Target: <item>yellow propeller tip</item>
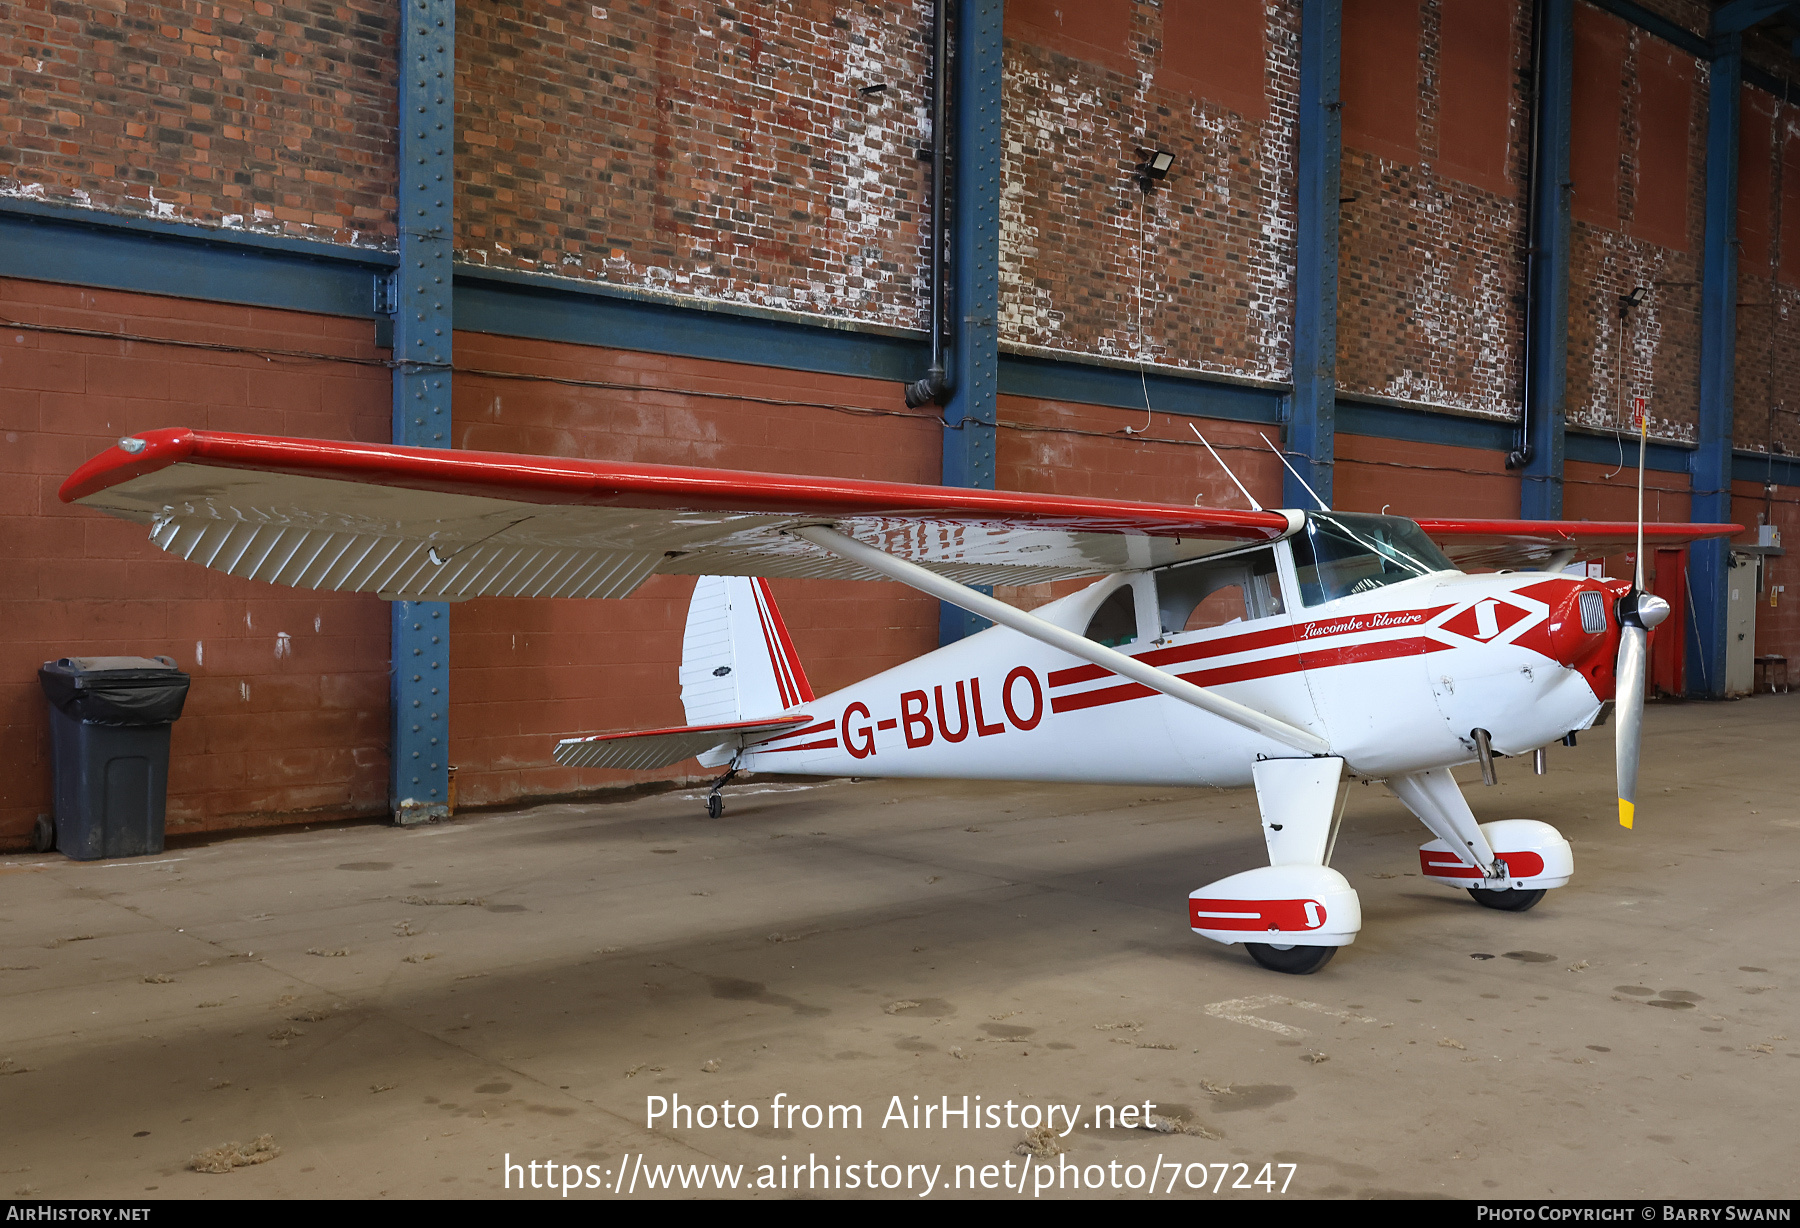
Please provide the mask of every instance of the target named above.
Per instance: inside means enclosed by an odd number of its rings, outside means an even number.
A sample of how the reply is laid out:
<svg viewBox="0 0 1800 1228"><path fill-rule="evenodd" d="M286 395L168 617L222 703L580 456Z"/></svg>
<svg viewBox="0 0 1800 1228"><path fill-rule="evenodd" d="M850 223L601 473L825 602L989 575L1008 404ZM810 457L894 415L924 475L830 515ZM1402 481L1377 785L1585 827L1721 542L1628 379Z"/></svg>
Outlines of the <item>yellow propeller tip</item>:
<svg viewBox="0 0 1800 1228"><path fill-rule="evenodd" d="M1632 829L1635 809L1634 803L1620 797L1619 802L1619 821L1621 826L1627 829Z"/></svg>

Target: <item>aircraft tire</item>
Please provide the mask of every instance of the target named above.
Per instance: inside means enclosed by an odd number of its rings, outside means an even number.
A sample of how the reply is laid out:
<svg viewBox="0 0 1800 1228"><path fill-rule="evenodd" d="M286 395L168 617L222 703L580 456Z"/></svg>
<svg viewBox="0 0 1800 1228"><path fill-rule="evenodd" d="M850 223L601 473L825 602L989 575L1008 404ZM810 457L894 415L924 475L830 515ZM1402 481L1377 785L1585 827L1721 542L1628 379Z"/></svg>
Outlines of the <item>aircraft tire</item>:
<svg viewBox="0 0 1800 1228"><path fill-rule="evenodd" d="M1524 890L1512 889L1494 890L1478 888L1469 888L1468 893L1478 904L1501 911L1524 912L1535 906L1546 895L1546 889Z"/></svg>
<svg viewBox="0 0 1800 1228"><path fill-rule="evenodd" d="M1257 943L1245 943L1245 948L1255 962L1267 969L1288 974L1303 975L1314 973L1327 964L1339 949L1335 946L1294 946L1283 949L1269 944Z"/></svg>
<svg viewBox="0 0 1800 1228"><path fill-rule="evenodd" d="M709 818L716 819L721 817L724 807L722 797L716 794L711 794L707 800L707 813Z"/></svg>

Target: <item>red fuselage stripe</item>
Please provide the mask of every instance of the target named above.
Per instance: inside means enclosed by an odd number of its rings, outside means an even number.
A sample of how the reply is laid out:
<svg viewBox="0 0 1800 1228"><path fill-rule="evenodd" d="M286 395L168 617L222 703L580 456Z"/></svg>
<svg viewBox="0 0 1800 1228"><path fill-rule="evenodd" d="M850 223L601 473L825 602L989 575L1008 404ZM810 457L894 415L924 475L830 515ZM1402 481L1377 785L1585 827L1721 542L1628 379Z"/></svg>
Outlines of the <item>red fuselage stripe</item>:
<svg viewBox="0 0 1800 1228"><path fill-rule="evenodd" d="M777 734L761 745L811 735L836 726L836 720L830 720Z"/></svg>
<svg viewBox="0 0 1800 1228"><path fill-rule="evenodd" d="M779 753L793 751L801 751L819 749L837 749L839 745L838 739L833 738L799 745L774 747L764 746L756 746L748 749L761 753Z"/></svg>
<svg viewBox="0 0 1800 1228"><path fill-rule="evenodd" d="M1445 650L1451 646L1430 639L1415 637L1331 649L1311 647L1303 652L1177 675L1184 680L1202 687L1280 675L1307 669L1319 669L1346 664L1380 660ZM1127 684L1056 697L1051 700L1052 712L1075 711L1149 696L1157 693L1139 684Z"/></svg>
<svg viewBox="0 0 1800 1228"><path fill-rule="evenodd" d="M1201 660L1343 634L1357 634L1425 624L1452 606L1445 605L1421 610L1383 611L1270 628L1191 644L1152 650L1134 656L1145 664L1162 667L1194 660ZM1052 687L1067 686L1111 676L1111 671L1096 665L1088 664L1050 672L1047 680Z"/></svg>

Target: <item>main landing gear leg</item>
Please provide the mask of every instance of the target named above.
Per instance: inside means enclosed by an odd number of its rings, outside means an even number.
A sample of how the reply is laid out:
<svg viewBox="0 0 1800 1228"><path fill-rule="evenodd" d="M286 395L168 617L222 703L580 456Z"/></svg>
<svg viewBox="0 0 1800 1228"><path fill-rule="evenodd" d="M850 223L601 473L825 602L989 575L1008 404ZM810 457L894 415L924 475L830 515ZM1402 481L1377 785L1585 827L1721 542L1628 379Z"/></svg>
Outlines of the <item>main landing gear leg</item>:
<svg viewBox="0 0 1800 1228"><path fill-rule="evenodd" d="M1500 911L1525 912L1542 900L1547 890L1566 884L1572 874L1572 853L1565 839L1551 825L1533 820L1505 820L1478 825L1448 768L1441 768L1389 779L1389 789L1439 838L1420 847L1421 873L1448 886L1467 890L1477 904Z"/></svg>
<svg viewBox="0 0 1800 1228"><path fill-rule="evenodd" d="M732 780L739 770L735 758L727 771L715 782L706 799L706 809L709 818L718 819L723 815L724 806L721 789Z"/></svg>
<svg viewBox="0 0 1800 1228"><path fill-rule="evenodd" d="M1494 852L1447 767L1390 778L1388 787L1413 814L1464 862L1479 871L1479 879L1493 879L1504 876L1501 868L1496 866Z"/></svg>
<svg viewBox="0 0 1800 1228"><path fill-rule="evenodd" d="M1265 968L1291 974L1309 974L1323 967L1341 946L1351 944L1360 928L1360 904L1355 892L1341 875L1327 866L1343 768L1342 758L1315 757L1258 760L1253 771L1271 865L1232 876L1190 894L1190 922L1196 932L1226 944L1243 942L1252 959Z"/></svg>

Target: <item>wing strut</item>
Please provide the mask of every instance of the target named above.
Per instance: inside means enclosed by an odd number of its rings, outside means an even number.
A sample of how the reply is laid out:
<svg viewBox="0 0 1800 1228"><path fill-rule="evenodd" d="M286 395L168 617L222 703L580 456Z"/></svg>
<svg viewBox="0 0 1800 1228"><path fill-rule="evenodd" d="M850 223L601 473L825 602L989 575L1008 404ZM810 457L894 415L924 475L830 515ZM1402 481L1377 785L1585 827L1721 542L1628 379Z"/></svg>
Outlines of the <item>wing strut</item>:
<svg viewBox="0 0 1800 1228"><path fill-rule="evenodd" d="M1312 733L1231 700L1025 612L926 569L823 526L806 526L792 530L793 534L826 551L985 618L1142 685L1309 754L1329 753L1329 743Z"/></svg>

